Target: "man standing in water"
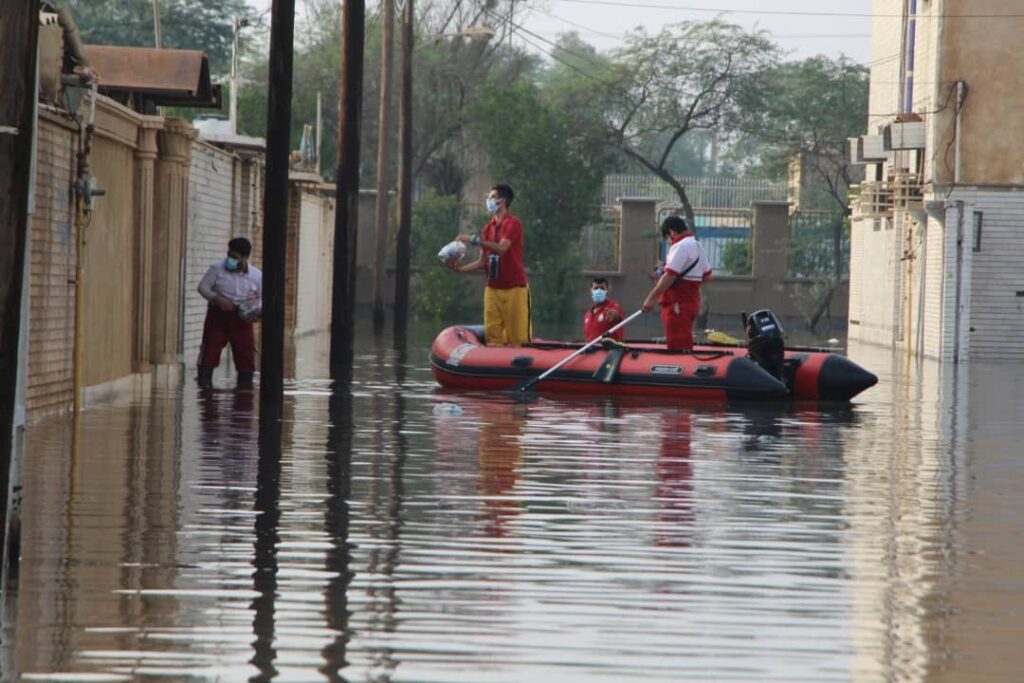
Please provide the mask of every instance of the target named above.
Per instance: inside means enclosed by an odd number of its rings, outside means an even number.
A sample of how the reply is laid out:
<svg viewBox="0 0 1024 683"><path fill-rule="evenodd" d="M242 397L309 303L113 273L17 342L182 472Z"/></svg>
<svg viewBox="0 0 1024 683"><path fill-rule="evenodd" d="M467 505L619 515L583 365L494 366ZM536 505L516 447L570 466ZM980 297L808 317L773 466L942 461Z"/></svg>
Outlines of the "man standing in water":
<svg viewBox="0 0 1024 683"><path fill-rule="evenodd" d="M204 388L212 387L212 371L218 366L223 348L230 342L238 376L237 387L252 387L255 368L255 338L253 324L259 316L262 293L262 271L248 262L252 246L248 239L239 237L228 242L227 258L212 264L198 285L198 291L209 303L205 319L198 363L197 384Z"/></svg>
<svg viewBox="0 0 1024 683"><path fill-rule="evenodd" d="M479 235L459 234L458 240L481 248L478 260L463 266L456 262L449 262L449 267L456 272L485 271L484 312L485 344L520 346L529 342L532 336L530 302L530 294L523 258L523 227L520 219L508 211L514 197L512 188L504 184L498 184L491 189L486 199L487 210L491 217Z"/></svg>
<svg viewBox="0 0 1024 683"><path fill-rule="evenodd" d="M693 346L693 324L699 312L701 299L700 286L712 277L712 269L704 251L681 216L668 216L661 225L662 236L671 242L663 273L654 287L644 300L642 308L645 312L653 310L656 303L660 305L666 340L666 347L670 350L691 350Z"/></svg>

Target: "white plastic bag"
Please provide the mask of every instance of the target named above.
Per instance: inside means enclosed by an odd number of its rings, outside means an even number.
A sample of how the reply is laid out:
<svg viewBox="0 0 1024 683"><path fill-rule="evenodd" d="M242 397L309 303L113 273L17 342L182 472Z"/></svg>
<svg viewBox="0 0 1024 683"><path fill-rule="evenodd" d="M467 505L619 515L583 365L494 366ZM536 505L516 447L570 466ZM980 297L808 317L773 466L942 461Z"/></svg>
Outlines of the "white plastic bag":
<svg viewBox="0 0 1024 683"><path fill-rule="evenodd" d="M460 262L464 257L467 251L465 243L456 239L446 245L438 252L438 256L441 261L445 263L454 262Z"/></svg>

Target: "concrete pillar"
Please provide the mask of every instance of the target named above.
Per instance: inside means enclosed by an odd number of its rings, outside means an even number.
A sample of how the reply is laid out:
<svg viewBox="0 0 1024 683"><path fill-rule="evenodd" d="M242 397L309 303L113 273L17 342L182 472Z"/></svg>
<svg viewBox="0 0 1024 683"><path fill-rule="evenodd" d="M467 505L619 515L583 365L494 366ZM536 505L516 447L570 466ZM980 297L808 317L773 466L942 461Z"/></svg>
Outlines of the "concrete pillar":
<svg viewBox="0 0 1024 683"><path fill-rule="evenodd" d="M183 272L182 268L187 234L188 190L191 145L197 134L195 130L186 120L169 118L158 135L159 156L155 167L154 213L152 247L152 268L150 354L151 362L158 364L175 364L178 360L180 334Z"/></svg>
<svg viewBox="0 0 1024 683"><path fill-rule="evenodd" d="M150 365L151 300L155 164L157 156L157 129L163 126L163 120L142 121L138 131L135 155L136 171L134 192L136 236L135 312L133 363L135 372L146 372Z"/></svg>
<svg viewBox="0 0 1024 683"><path fill-rule="evenodd" d="M753 203L754 217L752 240L752 275L756 282L754 289L764 291L765 287L776 289L781 289L788 272L788 250L790 238L789 209L789 202L766 202Z"/></svg>
<svg viewBox="0 0 1024 683"><path fill-rule="evenodd" d="M658 200L649 198L621 198L620 255L619 271L624 275L620 281L612 283L614 296L627 308L638 306L654 284L650 275L657 261L658 253L659 227L657 223L656 206ZM582 287L584 295L588 296L586 287Z"/></svg>

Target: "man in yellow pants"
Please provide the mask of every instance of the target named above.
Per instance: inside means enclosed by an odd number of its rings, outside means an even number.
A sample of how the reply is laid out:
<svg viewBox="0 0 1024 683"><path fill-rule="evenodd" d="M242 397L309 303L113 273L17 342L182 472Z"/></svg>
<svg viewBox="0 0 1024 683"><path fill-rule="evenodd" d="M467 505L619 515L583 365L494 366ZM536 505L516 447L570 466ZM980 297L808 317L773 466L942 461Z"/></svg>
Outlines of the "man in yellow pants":
<svg viewBox="0 0 1024 683"><path fill-rule="evenodd" d="M464 266L450 261L449 266L457 272L485 271L484 312L485 343L489 345L503 345L519 346L529 342L532 337L529 288L523 260L523 227L519 218L508 212L514 197L513 188L500 183L491 189L486 199L487 207L491 217L479 235L459 234L458 240L480 247L481 251L477 260Z"/></svg>

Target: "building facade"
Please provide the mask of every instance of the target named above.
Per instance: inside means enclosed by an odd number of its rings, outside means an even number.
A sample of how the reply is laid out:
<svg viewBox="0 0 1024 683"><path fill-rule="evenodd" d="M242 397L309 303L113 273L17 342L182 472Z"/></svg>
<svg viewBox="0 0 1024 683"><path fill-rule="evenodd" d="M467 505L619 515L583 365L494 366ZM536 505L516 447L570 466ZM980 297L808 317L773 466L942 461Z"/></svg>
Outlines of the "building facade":
<svg viewBox="0 0 1024 683"><path fill-rule="evenodd" d="M1018 263L1024 250L1024 123L1017 113L1024 98L1024 74L1013 67L1022 7L1014 0L874 0L873 13L870 106L866 135L850 139L851 161L864 166L866 180L852 194L852 213L849 336L853 341L905 349L908 354L955 362L971 359L1024 359L1024 277Z"/></svg>

